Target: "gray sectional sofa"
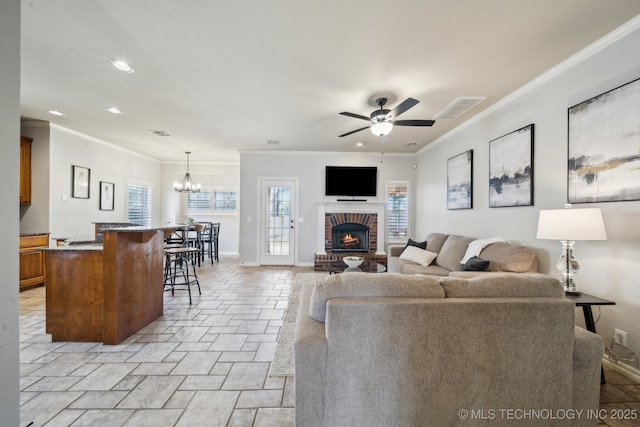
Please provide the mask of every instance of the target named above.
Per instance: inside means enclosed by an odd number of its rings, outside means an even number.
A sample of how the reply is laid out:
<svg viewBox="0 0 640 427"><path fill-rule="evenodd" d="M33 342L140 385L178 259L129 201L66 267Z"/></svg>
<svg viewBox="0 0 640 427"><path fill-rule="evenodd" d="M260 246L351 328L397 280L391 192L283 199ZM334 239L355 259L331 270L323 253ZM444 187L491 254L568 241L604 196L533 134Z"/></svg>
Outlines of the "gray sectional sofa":
<svg viewBox="0 0 640 427"><path fill-rule="evenodd" d="M487 273L503 272L526 273L538 273L538 260L536 252L530 247L506 242L494 243L484 247L477 258L489 261L489 265L486 271L462 271L463 266L460 262L463 258L470 243L478 239L477 238L451 234L431 233L426 236L426 250L438 254L436 258L430 265L426 266L410 261L400 259L400 255L404 252L405 246L392 246L388 247L387 271L392 273L415 274L423 274L441 276L471 277Z"/></svg>
<svg viewBox="0 0 640 427"><path fill-rule="evenodd" d="M295 332L295 424L300 427L381 426L385 427L481 425L501 426L522 425L597 425L597 418L587 416L587 410L598 411L603 344L600 337L574 325L575 305L566 298L558 280L544 275L488 274L470 279L389 273L345 273L306 281L303 274L298 275L295 286L302 286ZM551 420L537 418L513 420L506 411L517 411L557 417Z"/></svg>

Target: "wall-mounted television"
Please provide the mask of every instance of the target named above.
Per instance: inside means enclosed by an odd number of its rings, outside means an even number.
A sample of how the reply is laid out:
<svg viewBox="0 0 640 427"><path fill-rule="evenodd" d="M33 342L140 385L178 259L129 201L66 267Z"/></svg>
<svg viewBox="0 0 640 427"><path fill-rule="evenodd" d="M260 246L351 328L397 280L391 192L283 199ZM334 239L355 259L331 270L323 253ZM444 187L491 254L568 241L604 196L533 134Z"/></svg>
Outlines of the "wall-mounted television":
<svg viewBox="0 0 640 427"><path fill-rule="evenodd" d="M334 166L326 166L325 181L325 196L332 196L367 197L375 197L377 194L377 167Z"/></svg>

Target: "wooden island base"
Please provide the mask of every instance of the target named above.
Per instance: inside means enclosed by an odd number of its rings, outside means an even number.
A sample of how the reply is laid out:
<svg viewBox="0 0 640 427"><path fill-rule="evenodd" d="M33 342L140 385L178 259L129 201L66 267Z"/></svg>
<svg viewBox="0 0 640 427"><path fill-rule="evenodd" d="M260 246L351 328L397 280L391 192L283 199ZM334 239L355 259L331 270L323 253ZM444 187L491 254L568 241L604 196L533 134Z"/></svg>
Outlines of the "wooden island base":
<svg viewBox="0 0 640 427"><path fill-rule="evenodd" d="M104 245L64 246L47 249L46 260L47 281L46 292L46 332L52 334L52 341L89 341L116 345L163 315L163 254L164 228L128 227L104 231Z"/></svg>

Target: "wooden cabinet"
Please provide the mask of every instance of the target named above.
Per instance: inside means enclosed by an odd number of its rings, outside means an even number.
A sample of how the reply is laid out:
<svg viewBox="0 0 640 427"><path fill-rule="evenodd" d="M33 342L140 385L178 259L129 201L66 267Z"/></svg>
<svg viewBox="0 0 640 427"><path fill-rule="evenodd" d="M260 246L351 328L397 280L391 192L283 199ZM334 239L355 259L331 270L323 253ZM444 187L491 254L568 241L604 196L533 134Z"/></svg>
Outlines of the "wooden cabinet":
<svg viewBox="0 0 640 427"><path fill-rule="evenodd" d="M48 247L48 233L44 234L20 236L20 246L19 250L20 256L20 291L38 286L44 285L46 280L46 275L45 252L41 250Z"/></svg>
<svg viewBox="0 0 640 427"><path fill-rule="evenodd" d="M32 139L21 136L20 143L20 205L27 205L31 204L31 175L32 171L31 164L31 149Z"/></svg>

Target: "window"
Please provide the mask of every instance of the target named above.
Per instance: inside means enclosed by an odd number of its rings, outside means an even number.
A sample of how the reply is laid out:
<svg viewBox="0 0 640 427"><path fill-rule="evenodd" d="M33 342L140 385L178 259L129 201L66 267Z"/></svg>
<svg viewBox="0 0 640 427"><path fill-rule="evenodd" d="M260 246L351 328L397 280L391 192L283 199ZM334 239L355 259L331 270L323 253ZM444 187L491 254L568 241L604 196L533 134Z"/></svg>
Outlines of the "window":
<svg viewBox="0 0 640 427"><path fill-rule="evenodd" d="M149 185L133 184L128 184L128 222L147 226L151 226L152 200L152 189Z"/></svg>
<svg viewBox="0 0 640 427"><path fill-rule="evenodd" d="M187 211L190 213L218 212L227 213L235 212L237 207L237 193L233 190L203 190L197 193L188 193L187 198Z"/></svg>
<svg viewBox="0 0 640 427"><path fill-rule="evenodd" d="M211 195L210 191L203 191L196 193L188 193L187 198L187 209L189 212L196 211L207 211L211 210Z"/></svg>
<svg viewBox="0 0 640 427"><path fill-rule="evenodd" d="M214 191L213 202L213 210L223 212L232 212L236 211L237 201L237 195L236 191L225 190L219 191Z"/></svg>
<svg viewBox="0 0 640 427"><path fill-rule="evenodd" d="M388 232L390 238L409 237L409 229L409 182L405 181L396 181L388 183L387 187L388 203Z"/></svg>

